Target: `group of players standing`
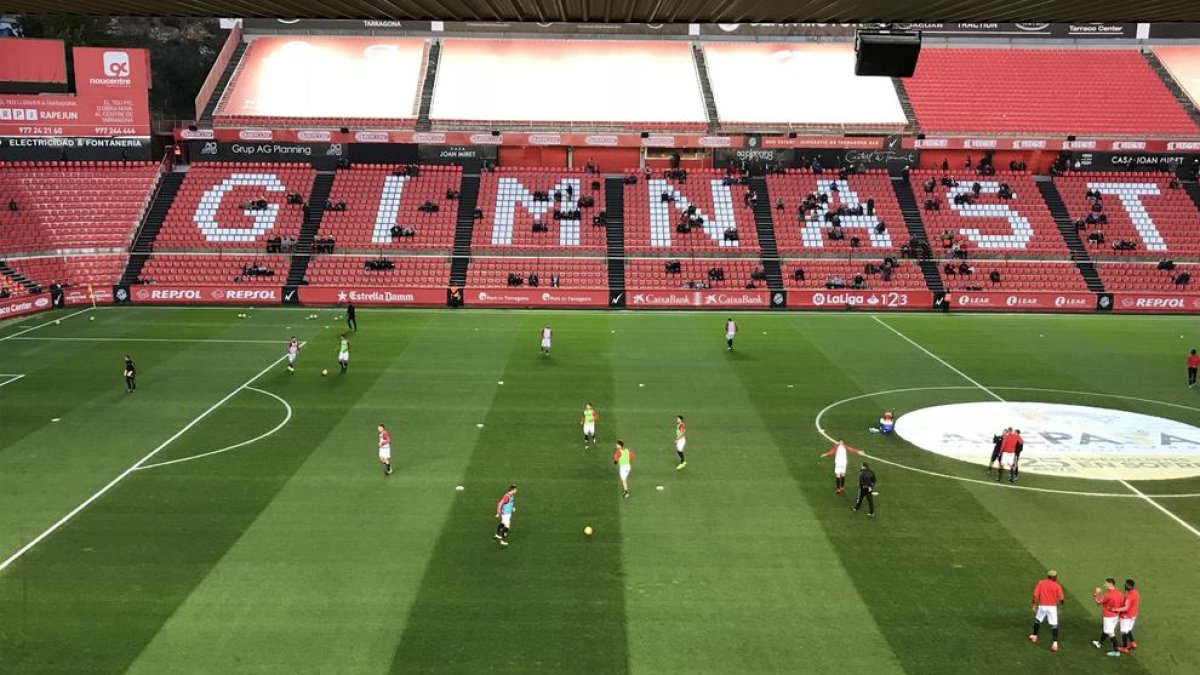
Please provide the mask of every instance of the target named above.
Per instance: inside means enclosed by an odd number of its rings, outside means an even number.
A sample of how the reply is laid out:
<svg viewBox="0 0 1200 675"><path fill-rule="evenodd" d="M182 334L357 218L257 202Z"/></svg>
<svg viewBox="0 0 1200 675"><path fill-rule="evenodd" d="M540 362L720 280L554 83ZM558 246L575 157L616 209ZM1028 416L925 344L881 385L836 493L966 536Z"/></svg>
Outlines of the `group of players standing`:
<svg viewBox="0 0 1200 675"><path fill-rule="evenodd" d="M1024 443L1020 430L1009 427L1002 432L993 436L993 451L987 469L989 475L994 465L999 462L996 477L996 481L1002 481L1006 469L1008 473L1010 482L1017 482L1019 475L1019 459L1024 447Z"/></svg>
<svg viewBox="0 0 1200 675"><path fill-rule="evenodd" d="M1107 655L1114 658L1137 649L1137 644L1134 638L1134 629L1140 607L1140 594L1133 579L1126 579L1124 583L1124 594L1116 588L1115 578L1106 578L1104 588L1096 587L1093 594L1093 600L1102 610L1102 629L1099 639L1091 642L1099 650L1108 642L1112 645ZM1029 639L1032 643L1038 643L1041 624L1045 622L1050 625L1052 634L1051 652L1057 652L1059 647L1058 607L1065 602L1065 595L1057 579L1058 573L1053 569L1048 571L1046 577L1036 584L1032 596L1032 608L1035 614Z"/></svg>

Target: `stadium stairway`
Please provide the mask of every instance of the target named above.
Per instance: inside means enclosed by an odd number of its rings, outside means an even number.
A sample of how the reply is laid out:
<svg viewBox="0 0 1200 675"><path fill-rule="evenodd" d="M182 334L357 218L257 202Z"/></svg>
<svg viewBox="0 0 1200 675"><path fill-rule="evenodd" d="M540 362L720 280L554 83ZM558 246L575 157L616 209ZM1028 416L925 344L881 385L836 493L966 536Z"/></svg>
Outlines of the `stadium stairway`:
<svg viewBox="0 0 1200 675"><path fill-rule="evenodd" d="M38 290L38 285L33 281L9 267L5 262L0 261L0 274L25 287L28 292L33 293Z"/></svg>
<svg viewBox="0 0 1200 675"><path fill-rule="evenodd" d="M151 252L160 229L187 174L185 171L172 171L163 175L156 192L144 214L130 250L130 255L120 282L125 285L136 283Z"/></svg>
<svg viewBox="0 0 1200 675"><path fill-rule="evenodd" d="M422 81L418 103L416 131L429 131L432 126L429 116L433 93L436 83L437 74L440 61L441 44L440 40L432 40L429 45L426 57L426 66Z"/></svg>
<svg viewBox="0 0 1200 675"><path fill-rule="evenodd" d="M624 227L624 185L623 178L619 176L610 176L605 179L605 204L607 248L608 282L610 293L620 293L625 290Z"/></svg>
<svg viewBox="0 0 1200 675"><path fill-rule="evenodd" d="M287 285L296 286L303 283L311 259L312 243L320 227L324 214L324 208L310 208L302 223L293 254L287 278ZM335 171L318 171L307 199L309 205L324 205L328 199L336 175Z"/></svg>
<svg viewBox="0 0 1200 675"><path fill-rule="evenodd" d="M450 284L461 288L465 286L470 255L475 219L474 214L478 200L480 178L478 174L464 174L459 192L453 255L451 263Z"/></svg>
<svg viewBox="0 0 1200 675"><path fill-rule="evenodd" d="M1179 104L1196 124L1200 127L1200 111L1192 100L1184 91L1152 49L1147 48L1142 50L1142 54L1149 64L1152 70L1156 73Z"/></svg>
<svg viewBox="0 0 1200 675"><path fill-rule="evenodd" d="M705 109L709 131L715 131L719 129L720 123L707 68L706 59L702 47L697 43L692 43L692 50L693 61L701 89L705 105Z"/></svg>
<svg viewBox="0 0 1200 675"><path fill-rule="evenodd" d="M909 126L915 131L919 130L917 118L906 89L901 78L891 78L899 102L908 122Z"/></svg>
<svg viewBox="0 0 1200 675"><path fill-rule="evenodd" d="M898 171L894 172L889 171L889 176L909 234L910 239L920 239L928 242L929 238L920 215L916 197L908 180L902 177ZM919 265L928 288L935 293L940 293L946 291L935 260L919 260Z"/></svg>
<svg viewBox="0 0 1200 675"><path fill-rule="evenodd" d="M1181 181L1182 186L1191 198L1198 211L1200 211L1200 185L1194 180L1190 181Z"/></svg>
<svg viewBox="0 0 1200 675"><path fill-rule="evenodd" d="M219 79L215 88L206 105L198 122L206 126L211 126L214 113L229 83L240 64L243 56L248 46L247 42L241 42L236 48L233 55Z"/></svg>
<svg viewBox="0 0 1200 675"><path fill-rule="evenodd" d="M1100 293L1104 292L1104 286L1082 240L1072 222L1066 206L1052 180L1049 176L1034 176L1035 182L1069 249L1072 258L1084 279L1089 291Z"/></svg>
<svg viewBox="0 0 1200 675"><path fill-rule="evenodd" d="M779 255L774 231L772 215L772 202L769 192L767 182L764 177L751 177L748 184L759 196L753 210L758 239L761 251L763 269L767 276L768 288L773 294L784 291Z"/></svg>

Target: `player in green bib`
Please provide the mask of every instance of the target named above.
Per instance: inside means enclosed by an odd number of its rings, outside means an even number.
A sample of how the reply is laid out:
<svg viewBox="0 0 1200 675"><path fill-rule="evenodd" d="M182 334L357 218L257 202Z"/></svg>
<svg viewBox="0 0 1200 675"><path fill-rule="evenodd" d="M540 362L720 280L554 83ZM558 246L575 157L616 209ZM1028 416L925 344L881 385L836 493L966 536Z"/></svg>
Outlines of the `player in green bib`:
<svg viewBox="0 0 1200 675"><path fill-rule="evenodd" d="M592 406L590 402L585 404L581 419L583 434L584 450L588 448L589 442L594 445L596 436L595 428L595 424L598 419L598 414Z"/></svg>
<svg viewBox="0 0 1200 675"><path fill-rule="evenodd" d="M350 344L347 335L343 334L341 337L339 346L338 361L341 373L344 374L347 372L349 357L349 352Z"/></svg>
<svg viewBox="0 0 1200 675"><path fill-rule="evenodd" d="M622 488L622 496L627 499L629 498L628 480L632 467L635 456L633 450L626 447L623 441L617 440L614 455L614 464L618 466L619 470L619 475Z"/></svg>

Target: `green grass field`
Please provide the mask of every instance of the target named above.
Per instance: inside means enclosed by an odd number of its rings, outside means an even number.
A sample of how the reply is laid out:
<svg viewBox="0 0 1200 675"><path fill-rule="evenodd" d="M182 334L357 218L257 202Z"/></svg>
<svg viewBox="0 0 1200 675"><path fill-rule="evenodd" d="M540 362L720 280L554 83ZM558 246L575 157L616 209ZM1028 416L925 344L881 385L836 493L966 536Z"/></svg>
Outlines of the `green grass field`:
<svg viewBox="0 0 1200 675"><path fill-rule="evenodd" d="M336 373L336 311L262 309L241 320L236 309L104 308L75 315L45 315L0 326L0 556L0 668L5 673L801 673L1200 673L1195 617L1200 610L1200 495L1200 478L1122 483L1023 474L1019 487L988 481L981 468L866 432L881 411L993 399L983 387L1013 400L1107 405L1200 425L1200 392L1184 383L1183 357L1200 339L1195 318L757 313L736 315L742 330L735 352L725 350L719 314L361 311L348 375ZM820 425L879 458L878 518L850 512L851 497L836 496L816 416L827 405L865 394L827 411ZM1143 597L1136 653L1113 660L1091 646L1101 623L1090 593L1106 576L1137 578ZM1060 653L1028 643L1030 589L1049 567L1058 568L1066 592ZM495 503L510 481L521 486L509 548L493 540ZM637 453L629 500L621 500L611 448L622 437ZM397 473L385 479L375 456L377 422L391 428ZM599 447L584 452L577 421L588 400L600 411ZM688 418L689 466L676 472L672 440L675 414ZM283 369L283 342L293 333L305 342L295 375ZM120 372L125 352L139 363L139 391L127 396ZM538 356L538 332L549 321L556 331L552 357ZM1096 393L1146 398L1096 402ZM196 458L271 432L253 443Z"/></svg>

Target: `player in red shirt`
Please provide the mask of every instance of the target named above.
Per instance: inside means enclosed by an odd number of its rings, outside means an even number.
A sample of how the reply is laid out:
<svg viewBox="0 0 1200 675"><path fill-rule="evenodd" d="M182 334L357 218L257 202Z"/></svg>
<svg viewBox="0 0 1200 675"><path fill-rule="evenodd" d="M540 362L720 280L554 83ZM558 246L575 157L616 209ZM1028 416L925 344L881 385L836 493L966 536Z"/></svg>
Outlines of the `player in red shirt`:
<svg viewBox="0 0 1200 675"><path fill-rule="evenodd" d="M1122 639L1122 646L1117 650L1122 653L1128 653L1138 647L1133 635L1133 630L1138 614L1140 602L1140 593L1135 587L1135 580L1126 578L1124 585L1126 592L1122 606L1117 608L1120 617L1119 626Z"/></svg>
<svg viewBox="0 0 1200 675"><path fill-rule="evenodd" d="M1200 367L1200 356L1197 355L1197 349L1192 349L1187 359L1188 377L1188 384L1189 388L1195 388L1197 381L1197 372Z"/></svg>
<svg viewBox="0 0 1200 675"><path fill-rule="evenodd" d="M1121 594L1116 588L1115 579L1108 577L1105 581L1105 589L1103 594L1098 586L1094 592L1094 602L1102 608L1102 632L1099 640L1093 641L1093 645L1099 649L1105 640L1111 640L1112 650L1106 654L1111 657L1119 657L1120 653L1116 635L1117 631L1120 609L1124 604L1124 599Z"/></svg>
<svg viewBox="0 0 1200 675"><path fill-rule="evenodd" d="M1057 652L1059 631L1058 626L1058 606L1064 603L1064 594L1061 586L1057 581L1057 570L1049 570L1045 579L1040 580L1035 586L1032 597L1032 609L1036 612L1029 638L1031 642L1037 643L1040 626L1044 620L1050 624L1052 635L1051 652Z"/></svg>
<svg viewBox="0 0 1200 675"><path fill-rule="evenodd" d="M378 435L378 446L379 460L384 467L384 476L392 475L391 457L390 436L388 431L381 422L377 427Z"/></svg>
<svg viewBox="0 0 1200 675"><path fill-rule="evenodd" d="M1015 481L1015 474L1012 472L1016 462L1015 455L1016 445L1020 441L1020 437L1014 433L1005 433L1001 441L1000 464L996 480L1001 482L1006 468L1009 472L1010 483Z"/></svg>

